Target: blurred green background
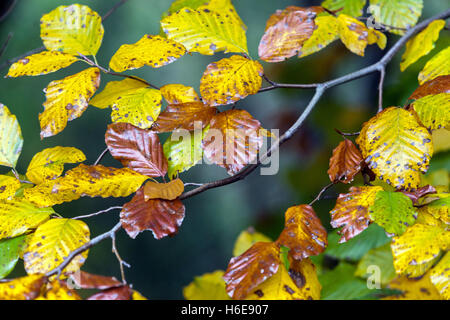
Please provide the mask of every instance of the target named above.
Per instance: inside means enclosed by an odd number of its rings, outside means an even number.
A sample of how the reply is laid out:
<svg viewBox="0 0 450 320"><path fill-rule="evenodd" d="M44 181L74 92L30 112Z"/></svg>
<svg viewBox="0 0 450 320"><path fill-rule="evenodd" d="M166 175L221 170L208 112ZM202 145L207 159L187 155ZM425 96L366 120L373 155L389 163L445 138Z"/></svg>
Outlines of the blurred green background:
<svg viewBox="0 0 450 320"><path fill-rule="evenodd" d="M335 132L334 127L346 132L359 131L362 123L367 120L376 112L378 75L372 75L328 91L298 134L281 148L279 174L272 176L261 176L257 170L243 181L206 192L185 201L186 217L177 236L156 241L150 231L141 234L133 241L122 230L118 236L118 247L124 260L131 264L132 268L126 270L127 279L136 289L150 299L182 299L182 290L195 276L218 269L225 269L230 258L234 241L241 231L251 226L273 238L277 237L283 227L285 210L290 206L310 202L324 185L328 184L328 160L333 149L342 138ZM59 145L77 147L87 155L87 164L92 164L105 147L104 134L110 120L109 111L89 107L82 117L71 122L63 132L53 137L40 141L38 115L43 109L44 95L42 90L49 82L75 73L86 67L82 62L50 75L37 77L3 78L8 68L0 70L0 102L8 106L18 119L24 136L24 148L18 164L18 170L23 173L34 154L45 148ZM283 63L272 64L262 63L269 78L277 82L308 83L327 80L369 65L381 57L383 52L375 46L368 46L364 59L351 53L337 40L323 51L302 59L293 58ZM170 0L130 0L104 22L105 36L97 57L100 64L106 67L113 53L124 43L134 43L145 34L159 34L159 18L170 5ZM39 36L39 18L57 6L75 3L68 0L19 0L11 12L0 21L0 45L6 40L9 33L14 33L6 51L0 59L0 63L42 45ZM278 128L284 131L296 120L312 96L312 91L282 89L259 94L238 102L237 106L247 110L268 129ZM209 63L220 59L225 55L219 54L212 57L192 54L160 69L146 67L130 72L158 86L173 83L180 83L198 88L203 71ZM256 59L259 40L263 34L266 20L276 10L291 5L305 6L319 5L321 1L269 0L233 0L237 11L248 27L247 36L251 56ZM403 73L399 70L400 54L388 65L383 106L402 105L418 85L417 75L429 57L450 43L448 32L446 37L442 36L428 58L422 58ZM84 271L119 277L119 269L109 241L105 241L91 250ZM128 199L95 199L88 198L54 207L63 217L73 217L124 204ZM213 166L200 165L181 175L184 182L206 182L226 177L225 170ZM329 228L329 212L334 204L336 195L347 190L348 186L336 186L326 192L326 199L314 205L325 226ZM118 221L118 211L86 220L93 236L110 229ZM422 19L448 8L448 1L426 0ZM80 1L76 2L88 5L102 16L119 0ZM120 166L118 162L107 155L101 163L105 165ZM119 80L103 74L100 91L109 80ZM399 36L388 35L388 49ZM23 267L19 266L12 276L23 274ZM12 1L2 0L2 11ZM1 173L6 173L8 168L1 168Z"/></svg>

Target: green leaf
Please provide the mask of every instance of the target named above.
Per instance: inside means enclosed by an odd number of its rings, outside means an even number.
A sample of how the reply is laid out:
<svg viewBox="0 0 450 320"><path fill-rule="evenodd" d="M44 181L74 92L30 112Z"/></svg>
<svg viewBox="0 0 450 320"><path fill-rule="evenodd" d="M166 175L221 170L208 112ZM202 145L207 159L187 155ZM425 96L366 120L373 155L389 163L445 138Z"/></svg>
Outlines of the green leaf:
<svg viewBox="0 0 450 320"><path fill-rule="evenodd" d="M322 3L323 7L329 10L334 11L341 10L337 13L340 14L345 14L349 15L353 17L358 17L362 15L364 6L365 6L366 0L327 0Z"/></svg>
<svg viewBox="0 0 450 320"><path fill-rule="evenodd" d="M9 239L0 240L0 279L5 278L14 268L16 264L19 259L21 252L25 243L26 235L21 236Z"/></svg>
<svg viewBox="0 0 450 320"><path fill-rule="evenodd" d="M381 191L377 193L374 204L369 208L369 212L371 219L386 230L386 232L400 235L404 233L407 227L415 223L417 213L413 206L411 199L402 193L400 192Z"/></svg>
<svg viewBox="0 0 450 320"><path fill-rule="evenodd" d="M335 231L329 233L328 242L328 248L324 253L329 256L339 259L351 260L355 261L361 259L370 249L379 247L391 241L390 238L387 237L383 228L375 224L371 224L366 230L344 243L339 244L338 242L340 237Z"/></svg>
<svg viewBox="0 0 450 320"><path fill-rule="evenodd" d="M387 285L391 280L395 278L396 274L393 264L393 257L389 243L378 248L372 249L365 254L363 258L359 262L355 271L355 275L363 278L367 278L370 274L367 273L370 266L377 266L380 270L380 282L382 286Z"/></svg>

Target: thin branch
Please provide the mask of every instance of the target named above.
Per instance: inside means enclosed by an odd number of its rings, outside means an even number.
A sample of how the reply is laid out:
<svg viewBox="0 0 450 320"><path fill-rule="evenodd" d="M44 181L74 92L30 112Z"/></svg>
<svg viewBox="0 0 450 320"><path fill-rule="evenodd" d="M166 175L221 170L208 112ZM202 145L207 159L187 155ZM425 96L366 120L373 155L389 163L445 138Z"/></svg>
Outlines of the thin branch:
<svg viewBox="0 0 450 320"><path fill-rule="evenodd" d="M335 182L331 182L331 183L322 188L320 192L318 194L309 204L311 206L317 201L321 200L322 198L323 193L335 184Z"/></svg>
<svg viewBox="0 0 450 320"><path fill-rule="evenodd" d="M112 251L115 255L119 263L121 276L122 283L127 284L125 276L124 267L125 266L129 268L131 267L129 264L122 259L117 249L116 244L116 236L114 232L111 236L112 242Z"/></svg>
<svg viewBox="0 0 450 320"><path fill-rule="evenodd" d="M13 36L13 34L14 33L10 32L7 37L7 38L2 46L1 45L0 52L0 58L3 55L6 50L7 46L8 46L9 42Z"/></svg>
<svg viewBox="0 0 450 320"><path fill-rule="evenodd" d="M89 214L76 217L72 218L73 219L81 219L93 217L101 214L106 213L113 210L121 210L122 208L122 206L114 206L107 209L102 210L94 213Z"/></svg>
<svg viewBox="0 0 450 320"><path fill-rule="evenodd" d="M130 0L121 0L112 7L108 12L103 15L102 20L102 21L106 21L118 8Z"/></svg>
<svg viewBox="0 0 450 320"><path fill-rule="evenodd" d="M345 137L350 136L357 136L361 133L360 132L356 132L350 133L343 132L340 130L336 128L334 130L339 134L345 138Z"/></svg>
<svg viewBox="0 0 450 320"><path fill-rule="evenodd" d="M378 89L378 112L381 112L383 109L383 90L385 75L386 73L385 68L384 66L379 69L380 73L380 77Z"/></svg>
<svg viewBox="0 0 450 320"><path fill-rule="evenodd" d="M14 0L7 10L3 13L4 14L0 16L0 22L4 20L11 12L14 8L18 1L19 0Z"/></svg>
<svg viewBox="0 0 450 320"><path fill-rule="evenodd" d="M108 148L105 148L96 160L93 165L94 165L94 166L99 164L102 159L106 154L109 150Z"/></svg>

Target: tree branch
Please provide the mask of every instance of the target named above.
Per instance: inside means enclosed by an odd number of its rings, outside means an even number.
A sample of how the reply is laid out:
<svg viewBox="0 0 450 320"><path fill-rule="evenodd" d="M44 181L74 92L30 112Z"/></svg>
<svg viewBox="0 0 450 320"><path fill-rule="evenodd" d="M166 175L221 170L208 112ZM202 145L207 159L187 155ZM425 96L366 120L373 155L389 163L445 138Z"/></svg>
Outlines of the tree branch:
<svg viewBox="0 0 450 320"><path fill-rule="evenodd" d="M122 206L114 206L107 209L102 210L97 212L86 215L84 215L72 218L70 219L81 219L88 218L99 215L103 213L106 213L113 210L117 210L122 209Z"/></svg>

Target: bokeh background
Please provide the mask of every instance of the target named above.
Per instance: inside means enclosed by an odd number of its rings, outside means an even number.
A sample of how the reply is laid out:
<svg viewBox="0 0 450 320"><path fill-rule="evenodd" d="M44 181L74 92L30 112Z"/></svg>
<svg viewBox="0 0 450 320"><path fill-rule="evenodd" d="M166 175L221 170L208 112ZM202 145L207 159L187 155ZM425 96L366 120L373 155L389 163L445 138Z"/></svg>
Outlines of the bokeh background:
<svg viewBox="0 0 450 320"><path fill-rule="evenodd" d="M118 235L118 247L123 258L133 266L126 270L128 282L150 299L182 299L182 289L196 276L219 269L225 269L230 258L234 241L240 232L251 226L273 238L277 237L283 227L285 210L290 206L310 202L324 185L328 184L328 160L333 149L342 138L335 132L334 127L346 132L359 132L362 123L367 120L376 112L378 75L372 75L328 91L298 134L281 148L279 174L271 176L261 176L257 170L243 181L217 189L210 190L185 201L186 217L176 237L156 241L150 232L144 232L133 241L122 230ZM80 62L56 73L39 77L3 78L8 68L0 69L0 100L17 116L23 132L24 146L17 168L23 174L33 155L43 149L59 145L77 147L87 155L87 164L92 164L105 147L104 134L110 119L109 111L89 107L82 117L71 122L63 132L53 137L40 141L38 115L43 109L44 95L42 90L49 82L76 73L87 66ZM262 63L269 78L277 82L308 83L328 80L371 64L382 56L383 52L375 46L368 46L364 59L351 53L337 40L323 51L301 59L293 58L283 63L272 64ZM130 0L104 22L105 36L97 57L100 65L107 66L112 55L123 44L136 42L145 34L159 34L159 18L170 6L171 0ZM7 60L42 45L39 35L39 18L60 5L73 4L74 0L19 0L8 14L4 14L13 0L0 0L0 45L6 40L10 32L14 33L6 51L0 59L0 65ZM267 128L287 129L298 117L311 97L313 91L281 89L255 95L238 102L237 106L247 110ZM181 83L198 89L201 76L209 63L220 59L225 55L217 54L213 57L191 54L159 70L146 67L130 72L158 86L173 83ZM266 21L275 10L291 5L303 6L319 5L321 1L277 0L233 0L236 10L248 27L247 36L251 56L256 59L259 40L263 34ZM417 86L417 75L428 58L423 58L401 74L399 69L400 55L388 65L383 106L403 105ZM119 277L118 263L111 251L111 241L105 241L91 250L84 271ZM124 204L128 199L85 198L74 202L56 206L55 210L64 217L73 217ZM212 166L200 165L181 175L182 181L199 183L225 178L225 170ZM326 198L314 206L325 226L329 228L329 212L338 193L346 191L349 186L338 186L327 191ZM117 223L119 211L115 211L86 220L93 236L108 230ZM78 0L77 3L88 5L102 16L119 0ZM449 2L440 0L426 0L422 19L447 9ZM447 32L438 42L430 56L449 45L450 39ZM446 157L441 160L433 158L432 167L450 166ZM118 162L107 155L101 164L120 167ZM117 79L103 74L100 91L108 81ZM394 35L388 35L388 48L399 38ZM19 265L12 276L23 274L23 266ZM0 173L6 173L8 168L0 168Z"/></svg>

